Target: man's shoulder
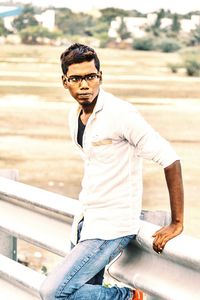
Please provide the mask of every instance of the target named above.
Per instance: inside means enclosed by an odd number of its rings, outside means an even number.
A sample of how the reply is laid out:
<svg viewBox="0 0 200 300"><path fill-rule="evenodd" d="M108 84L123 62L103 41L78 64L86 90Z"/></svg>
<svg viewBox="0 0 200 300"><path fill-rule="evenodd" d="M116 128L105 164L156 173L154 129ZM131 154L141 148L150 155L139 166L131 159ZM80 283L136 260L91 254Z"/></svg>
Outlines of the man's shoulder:
<svg viewBox="0 0 200 300"><path fill-rule="evenodd" d="M117 110L125 112L126 111L133 111L137 112L137 110L134 105L135 104L130 103L128 100L118 97L111 93L103 91L104 102L105 108L112 109L113 111L117 111Z"/></svg>

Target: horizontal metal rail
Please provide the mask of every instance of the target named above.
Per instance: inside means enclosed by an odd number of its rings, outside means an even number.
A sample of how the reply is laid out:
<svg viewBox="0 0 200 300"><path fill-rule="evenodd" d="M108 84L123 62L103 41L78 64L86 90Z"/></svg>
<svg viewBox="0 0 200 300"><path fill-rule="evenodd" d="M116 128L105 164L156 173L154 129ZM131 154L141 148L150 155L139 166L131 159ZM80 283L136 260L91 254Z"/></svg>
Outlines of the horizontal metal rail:
<svg viewBox="0 0 200 300"><path fill-rule="evenodd" d="M73 218L74 216L80 208L80 204L74 199L41 189L18 182L13 181L4 177L0 177L0 197L3 201L5 199L11 202L14 201L19 201L18 204L19 204L33 210L44 209L43 212L48 214L52 212L52 213L56 214L59 219L63 216L65 217Z"/></svg>
<svg viewBox="0 0 200 300"><path fill-rule="evenodd" d="M152 248L152 235L159 227L150 223L142 220L142 225L136 240L129 245L123 253L121 257L117 260L109 267L109 271L112 276L128 285L140 288L156 299L183 300L189 299L200 300L200 240L183 235L169 241L161 255L154 252ZM80 208L79 202L73 199L59 195L4 178L0 178L0 230L49 250L62 256L67 255L69 248L69 238L72 218ZM0 287L11 286L26 294L26 298L15 297L16 300L21 299L38 299L38 290L44 276L4 257L0 255ZM143 212L143 216L145 220L157 222L157 224L164 225L166 221L161 213L149 213ZM11 299L13 297L6 297L1 300ZM29 298L26 293L30 294Z"/></svg>
<svg viewBox="0 0 200 300"><path fill-rule="evenodd" d="M40 274L40 273L35 271L4 256L0 254L0 300L8 300L12 299L19 300L33 300L40 299L38 292L41 284L45 278L45 275Z"/></svg>
<svg viewBox="0 0 200 300"><path fill-rule="evenodd" d="M0 177L0 230L21 239L48 250L59 255L64 256L69 251L70 243L70 232L73 215L80 210L80 206L79 202L73 199L66 197L18 182L16 182L6 178Z"/></svg>
<svg viewBox="0 0 200 300"><path fill-rule="evenodd" d="M109 273L117 280L121 281L131 286L138 288L155 297L157 297L152 299L182 300L190 299L195 300L200 300L200 240L187 236L182 234L176 238L168 242L162 254L158 254L152 250L152 235L159 227L150 223L142 221L142 225L138 235L136 241L130 244L124 251L122 255L109 269Z"/></svg>

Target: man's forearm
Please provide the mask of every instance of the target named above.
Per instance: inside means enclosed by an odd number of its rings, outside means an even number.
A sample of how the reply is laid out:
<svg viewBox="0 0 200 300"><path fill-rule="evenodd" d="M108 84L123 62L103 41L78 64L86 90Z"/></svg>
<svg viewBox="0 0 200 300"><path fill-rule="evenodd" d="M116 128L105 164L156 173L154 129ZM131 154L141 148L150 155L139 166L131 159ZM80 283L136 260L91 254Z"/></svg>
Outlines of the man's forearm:
<svg viewBox="0 0 200 300"><path fill-rule="evenodd" d="M174 163L164 169L167 184L169 192L171 211L172 219L171 224L160 229L153 234L154 239L153 242L153 248L156 252L161 253L167 242L181 233L183 229L183 221L184 199L184 195L183 188L182 175L180 161L175 161Z"/></svg>
<svg viewBox="0 0 200 300"><path fill-rule="evenodd" d="M164 169L166 181L167 183L169 193L171 210L172 223L177 225L179 224L183 226L184 203L184 194L182 177L181 166L180 161L175 161L174 163Z"/></svg>

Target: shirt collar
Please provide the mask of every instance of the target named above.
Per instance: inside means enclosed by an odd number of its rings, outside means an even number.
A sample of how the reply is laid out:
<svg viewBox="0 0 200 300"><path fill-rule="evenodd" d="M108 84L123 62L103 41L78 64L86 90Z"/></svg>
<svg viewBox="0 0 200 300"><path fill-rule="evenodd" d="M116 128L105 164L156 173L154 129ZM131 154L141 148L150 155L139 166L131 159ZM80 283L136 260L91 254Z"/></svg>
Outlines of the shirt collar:
<svg viewBox="0 0 200 300"><path fill-rule="evenodd" d="M102 110L103 109L104 101L104 93L103 89L100 88L99 93L96 104L94 108L94 111L92 112L96 113Z"/></svg>

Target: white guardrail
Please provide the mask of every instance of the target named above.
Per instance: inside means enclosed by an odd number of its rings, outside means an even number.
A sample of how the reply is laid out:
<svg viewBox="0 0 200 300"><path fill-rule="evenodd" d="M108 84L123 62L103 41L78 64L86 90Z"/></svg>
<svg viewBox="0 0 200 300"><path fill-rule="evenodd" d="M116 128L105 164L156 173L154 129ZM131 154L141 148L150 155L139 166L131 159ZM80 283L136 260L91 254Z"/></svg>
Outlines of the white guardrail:
<svg viewBox="0 0 200 300"><path fill-rule="evenodd" d="M194 300L200 300L200 240L187 236L182 234L168 243L161 255L154 252L152 248L152 235L159 226L151 223L162 225L166 223L166 215L162 212L147 212L143 211L143 218L142 225L136 240L127 247L119 259L109 266L109 272L116 280L124 283L130 286L142 289L148 295L145 299ZM61 256L67 255L69 248L69 238L71 225L74 214L80 209L78 201L67 197L50 192L2 177L0 177L0 231L4 235L11 236L22 239L33 244L46 249ZM41 284L45 276L11 259L8 251L8 257L5 256L4 236L2 238L0 232L0 254L0 274L0 300L7 300L13 299L18 300L33 300L40 299L38 291Z"/></svg>

